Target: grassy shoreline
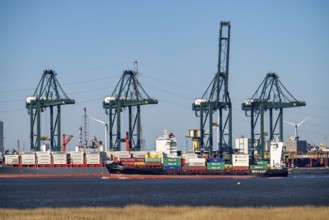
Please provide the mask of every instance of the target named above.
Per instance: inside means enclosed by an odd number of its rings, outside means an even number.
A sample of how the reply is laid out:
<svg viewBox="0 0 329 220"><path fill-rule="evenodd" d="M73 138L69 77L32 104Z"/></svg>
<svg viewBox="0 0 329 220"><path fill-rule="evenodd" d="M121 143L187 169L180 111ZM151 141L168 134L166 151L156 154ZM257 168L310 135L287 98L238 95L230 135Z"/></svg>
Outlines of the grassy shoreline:
<svg viewBox="0 0 329 220"><path fill-rule="evenodd" d="M246 220L257 219L274 219L278 220L283 219L297 220L306 219L311 219L324 220L329 218L329 206L323 206L319 207L311 206L284 207L238 208L229 208L209 206L210 207L202 206L198 207L188 206L181 206L177 207L171 206L166 206L158 207L139 205L131 205L122 208L106 207L97 207L93 208L89 207L81 208L48 208L26 209L8 209L0 208L0 219L23 220L32 220L50 219L48 220L87 219L95 220L104 219L110 219L123 220L127 219L160 220L183 220L206 219L242 219Z"/></svg>

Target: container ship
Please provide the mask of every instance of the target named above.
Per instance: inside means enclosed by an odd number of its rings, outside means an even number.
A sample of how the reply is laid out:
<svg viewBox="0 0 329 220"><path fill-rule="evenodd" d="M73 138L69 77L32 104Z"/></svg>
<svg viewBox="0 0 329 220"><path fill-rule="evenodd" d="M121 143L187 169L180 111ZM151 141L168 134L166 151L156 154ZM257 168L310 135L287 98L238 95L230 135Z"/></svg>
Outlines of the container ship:
<svg viewBox="0 0 329 220"><path fill-rule="evenodd" d="M208 158L194 152L188 153L186 152L179 156L178 156L175 136L171 133L165 131L163 136L159 137L156 142L158 152L150 152L144 155L142 154L132 154L128 155L124 153L115 157L113 162L106 164L106 166L110 174L141 175L154 175L195 176L230 176L234 175L272 177L284 177L288 176L288 169L281 163L283 142L275 141L271 142L271 160L256 161L252 165L248 154L231 154L231 161L220 158Z"/></svg>
<svg viewBox="0 0 329 220"><path fill-rule="evenodd" d="M105 163L108 161L105 152L94 152L74 151L72 152L35 152L8 154L4 154L0 169L0 178L21 177L77 177L102 176L108 174Z"/></svg>

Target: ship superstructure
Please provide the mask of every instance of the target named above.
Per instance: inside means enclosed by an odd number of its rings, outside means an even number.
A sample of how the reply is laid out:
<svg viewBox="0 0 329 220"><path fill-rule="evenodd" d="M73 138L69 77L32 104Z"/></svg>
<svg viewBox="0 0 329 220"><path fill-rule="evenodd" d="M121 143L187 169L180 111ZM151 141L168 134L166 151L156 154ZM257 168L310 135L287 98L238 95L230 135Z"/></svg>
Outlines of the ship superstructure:
<svg viewBox="0 0 329 220"><path fill-rule="evenodd" d="M169 132L168 130L164 130L164 134L156 139L156 151L164 153L167 157L177 157L177 143L176 138L174 134Z"/></svg>

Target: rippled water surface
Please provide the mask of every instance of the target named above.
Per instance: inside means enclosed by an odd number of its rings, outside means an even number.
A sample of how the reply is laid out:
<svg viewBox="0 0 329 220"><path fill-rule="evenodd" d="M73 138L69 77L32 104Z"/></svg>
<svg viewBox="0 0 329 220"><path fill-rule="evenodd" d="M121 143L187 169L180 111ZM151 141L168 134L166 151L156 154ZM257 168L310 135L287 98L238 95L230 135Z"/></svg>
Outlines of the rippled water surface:
<svg viewBox="0 0 329 220"><path fill-rule="evenodd" d="M262 178L240 179L129 179L74 178L70 179L0 179L0 207L11 208L63 207L125 206L131 204L140 204L157 206L164 205L190 205L194 206L207 205L230 207L234 207L249 206L253 207L268 206L278 206L329 205L329 175L322 176L292 176L285 178Z"/></svg>

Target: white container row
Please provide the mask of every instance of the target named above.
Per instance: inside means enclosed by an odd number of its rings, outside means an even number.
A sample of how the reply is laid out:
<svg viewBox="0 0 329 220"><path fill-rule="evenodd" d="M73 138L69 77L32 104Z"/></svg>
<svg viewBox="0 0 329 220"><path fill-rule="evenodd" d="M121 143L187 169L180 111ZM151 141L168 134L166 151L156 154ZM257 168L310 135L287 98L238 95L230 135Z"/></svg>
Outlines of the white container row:
<svg viewBox="0 0 329 220"><path fill-rule="evenodd" d="M51 152L53 153L45 152L36 152L35 154L33 153L24 153L20 155L4 155L5 164L12 165L19 165L20 159L22 165L33 165L37 162L39 164L45 164L43 165L51 164L53 160L53 164L67 164L67 154L63 152ZM84 164L84 153L82 152L70 152L71 164ZM86 160L87 164L100 164L101 158L99 151L94 153L87 153L86 156Z"/></svg>

